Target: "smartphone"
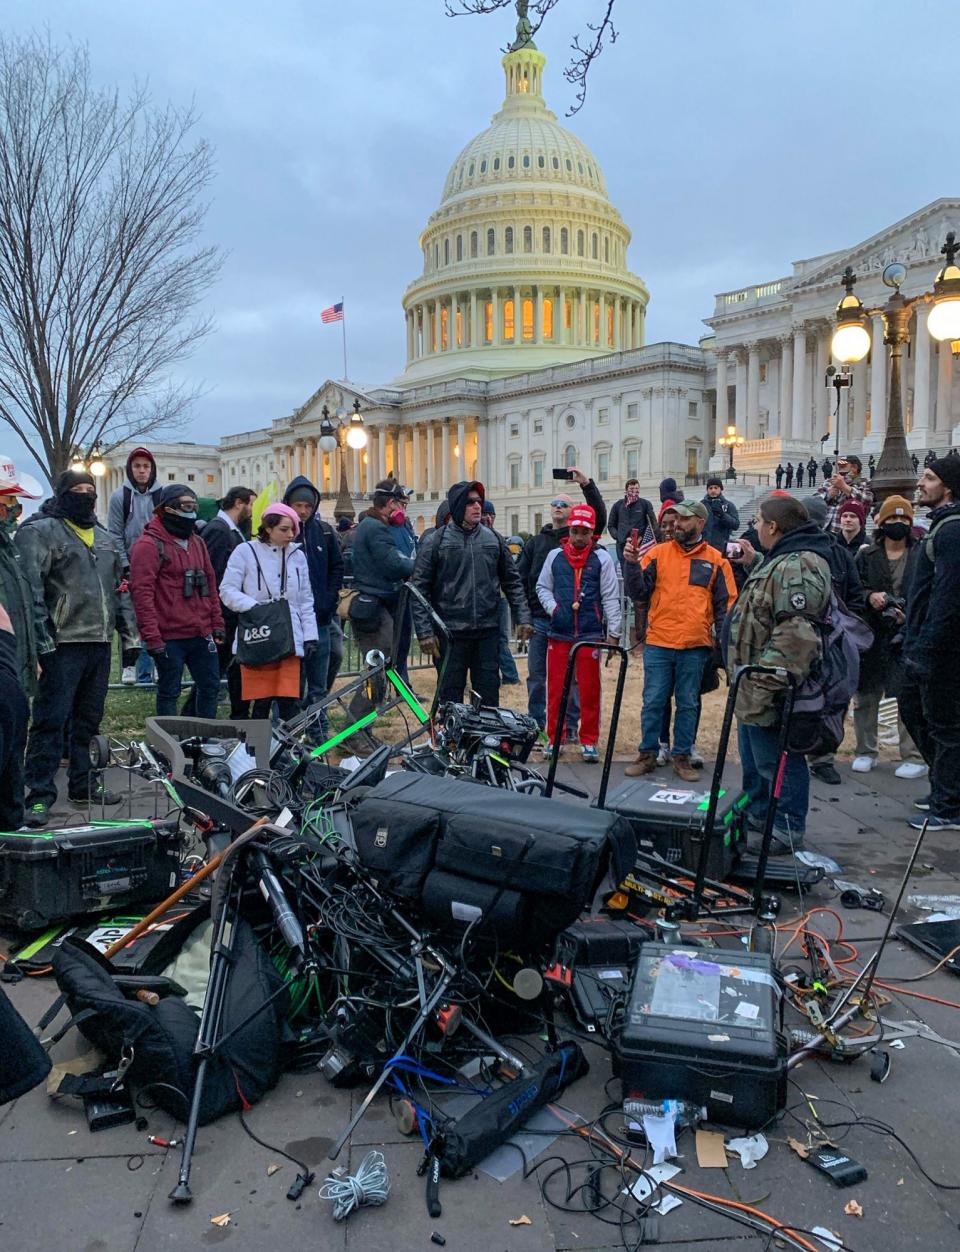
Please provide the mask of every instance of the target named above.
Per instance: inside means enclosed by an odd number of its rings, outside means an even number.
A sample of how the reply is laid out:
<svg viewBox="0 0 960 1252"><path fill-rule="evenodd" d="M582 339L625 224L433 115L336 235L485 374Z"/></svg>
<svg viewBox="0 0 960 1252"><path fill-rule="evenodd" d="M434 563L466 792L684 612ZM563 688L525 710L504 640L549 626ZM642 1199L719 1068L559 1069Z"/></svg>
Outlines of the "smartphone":
<svg viewBox="0 0 960 1252"><path fill-rule="evenodd" d="M630 535L630 542L633 548L638 547L639 535L639 528L632 528Z"/></svg>
<svg viewBox="0 0 960 1252"><path fill-rule="evenodd" d="M742 555L742 547L740 543L734 542L728 542L726 545L726 551L725 553L727 557L738 557Z"/></svg>
<svg viewBox="0 0 960 1252"><path fill-rule="evenodd" d="M553 480L568 481L572 480L572 473L568 468L562 467L555 467L552 472Z"/></svg>

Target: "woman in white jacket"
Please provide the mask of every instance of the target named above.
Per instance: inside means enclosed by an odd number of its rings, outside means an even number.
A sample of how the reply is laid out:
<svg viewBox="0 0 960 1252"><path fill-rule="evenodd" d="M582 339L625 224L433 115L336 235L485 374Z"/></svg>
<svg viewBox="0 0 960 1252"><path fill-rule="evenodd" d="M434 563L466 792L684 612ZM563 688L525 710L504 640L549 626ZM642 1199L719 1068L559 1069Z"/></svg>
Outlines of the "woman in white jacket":
<svg viewBox="0 0 960 1252"><path fill-rule="evenodd" d="M231 554L220 585L220 597L223 604L238 614L273 599L285 598L289 602L295 647L295 653L275 663L253 667L241 664L242 700L253 701L252 717L270 719L272 702L276 701L281 720L291 719L299 711L301 690L301 659L318 646L318 630L308 567L303 551L289 547L299 534L300 524L296 511L284 504L270 504L263 516L255 539L238 545Z"/></svg>

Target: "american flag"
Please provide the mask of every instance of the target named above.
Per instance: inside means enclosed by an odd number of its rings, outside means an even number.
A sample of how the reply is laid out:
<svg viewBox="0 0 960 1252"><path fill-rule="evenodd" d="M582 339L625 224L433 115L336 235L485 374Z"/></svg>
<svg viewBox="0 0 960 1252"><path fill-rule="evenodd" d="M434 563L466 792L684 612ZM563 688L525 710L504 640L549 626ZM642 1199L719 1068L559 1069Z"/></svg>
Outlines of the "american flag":
<svg viewBox="0 0 960 1252"><path fill-rule="evenodd" d="M640 541L638 549L638 559L640 559L650 550L656 545L657 541L651 526L648 522L644 533Z"/></svg>
<svg viewBox="0 0 960 1252"><path fill-rule="evenodd" d="M321 320L323 324L329 324L343 320L343 302L341 301L330 306L321 312Z"/></svg>

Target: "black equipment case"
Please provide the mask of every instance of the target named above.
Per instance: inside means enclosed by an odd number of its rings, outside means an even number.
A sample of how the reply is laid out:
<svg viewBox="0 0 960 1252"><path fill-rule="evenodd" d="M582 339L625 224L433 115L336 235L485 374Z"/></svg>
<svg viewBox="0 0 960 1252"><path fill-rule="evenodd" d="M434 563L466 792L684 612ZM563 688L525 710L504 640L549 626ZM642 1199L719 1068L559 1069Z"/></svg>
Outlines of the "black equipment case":
<svg viewBox="0 0 960 1252"><path fill-rule="evenodd" d="M123 907L136 902L163 900L179 882L180 839L176 822L103 822L39 832L0 832L0 920L23 930L38 930L69 917Z"/></svg>
<svg viewBox="0 0 960 1252"><path fill-rule="evenodd" d="M474 933L495 932L500 944L519 944L530 951L550 941L585 909L609 867L616 884L633 866L637 847L629 825L615 814L572 803L493 788L462 780L399 772L385 779L358 802L351 819L359 858L384 889L420 905L428 919L437 926L460 933L472 922L484 921Z"/></svg>
<svg viewBox="0 0 960 1252"><path fill-rule="evenodd" d="M622 1081L624 1100L681 1099L706 1108L708 1121L750 1129L762 1127L785 1105L788 1043L782 1028L782 994L770 954L697 948L646 942L636 963L620 1037L614 1048L615 1069Z"/></svg>
<svg viewBox="0 0 960 1252"><path fill-rule="evenodd" d="M629 780L606 798L604 808L625 818L632 825L639 852L655 853L672 864L695 870L699 860L709 806L709 789L681 785L674 787L647 779ZM705 876L721 881L730 873L745 841L745 807L749 796L741 790L721 789L718 797L713 836Z"/></svg>

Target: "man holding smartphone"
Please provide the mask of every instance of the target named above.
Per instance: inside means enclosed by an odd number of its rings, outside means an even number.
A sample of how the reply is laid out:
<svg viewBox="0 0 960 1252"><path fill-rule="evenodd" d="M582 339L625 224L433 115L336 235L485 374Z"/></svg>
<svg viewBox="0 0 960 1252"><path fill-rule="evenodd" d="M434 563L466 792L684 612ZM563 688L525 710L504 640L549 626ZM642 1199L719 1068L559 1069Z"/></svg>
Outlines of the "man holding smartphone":
<svg viewBox="0 0 960 1252"><path fill-rule="evenodd" d="M533 629L528 648L528 712L543 730L546 725L547 637L548 617L537 595L537 581L549 553L566 541L569 535L569 521L574 502L572 497L564 491L557 491L550 502L551 521L527 541L517 563L530 611ZM596 522L596 538L601 536L607 520L606 507L596 484L578 468L554 469L555 480L560 475L577 483L582 493L584 502L594 510ZM575 743L580 716L579 693L575 679L570 692L566 718L565 743Z"/></svg>
<svg viewBox="0 0 960 1252"><path fill-rule="evenodd" d="M860 458L854 455L849 455L838 458L835 472L817 491L823 497L828 507L826 530L839 534L839 510L842 505L851 501L859 503L863 506L865 515L869 516L874 499L872 486L864 475Z"/></svg>

